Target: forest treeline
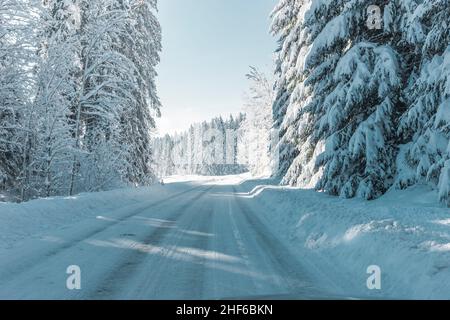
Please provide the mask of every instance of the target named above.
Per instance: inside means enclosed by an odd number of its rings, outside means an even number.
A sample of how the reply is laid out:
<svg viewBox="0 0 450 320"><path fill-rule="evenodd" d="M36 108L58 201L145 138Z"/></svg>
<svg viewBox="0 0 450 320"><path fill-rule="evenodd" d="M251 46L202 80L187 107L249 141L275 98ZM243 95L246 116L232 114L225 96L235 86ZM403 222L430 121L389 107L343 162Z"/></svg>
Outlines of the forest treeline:
<svg viewBox="0 0 450 320"><path fill-rule="evenodd" d="M84 191L96 191L124 183L138 185L150 183L155 179L151 169L151 133L155 126L154 117L159 115L160 104L154 82L161 44L161 28L155 16L157 0L0 0L0 188L20 200L25 200L35 197L73 194Z"/></svg>
<svg viewBox="0 0 450 320"><path fill-rule="evenodd" d="M303 187L311 187L346 198L358 196L367 199L377 198L391 188L404 188L419 183L426 183L438 190L441 202L450 204L450 0L280 0L272 14L272 33L279 38L279 46L277 51L275 97L273 106L274 126L279 132L280 167L276 174L283 177L283 183Z"/></svg>
<svg viewBox="0 0 450 320"><path fill-rule="evenodd" d="M252 67L246 76L249 82L249 89L245 95L244 112L226 119L219 117L200 123L192 124L187 131L171 135L167 134L162 137L154 139L152 148L155 156L154 163L154 170L158 176L162 177L175 174L180 175L191 174L196 175L222 175L237 174L249 171L256 176L269 175L275 171L271 146L277 142L271 131L272 121L272 108L273 92L272 81L263 73L256 68Z"/></svg>

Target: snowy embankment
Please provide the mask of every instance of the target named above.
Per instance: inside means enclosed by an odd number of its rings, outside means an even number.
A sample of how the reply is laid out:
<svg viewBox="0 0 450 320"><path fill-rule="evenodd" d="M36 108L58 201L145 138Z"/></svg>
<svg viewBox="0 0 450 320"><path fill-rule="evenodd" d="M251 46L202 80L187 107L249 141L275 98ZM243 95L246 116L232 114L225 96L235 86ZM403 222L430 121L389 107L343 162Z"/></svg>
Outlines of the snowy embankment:
<svg viewBox="0 0 450 320"><path fill-rule="evenodd" d="M248 181L242 185L241 189L253 190L241 196L258 199L267 221L278 235L284 238L299 255L305 261L315 270L318 278L327 277L344 290L341 294L365 297L429 299L429 298L446 299L450 298L450 210L439 205L437 199L437 194L424 186L417 186L405 191L391 191L381 198L371 202L355 199L342 199L313 191L285 187L265 186L258 186L258 181ZM382 274L382 290L368 290L366 284L368 276L367 267L373 265L380 266Z"/></svg>
<svg viewBox="0 0 450 320"><path fill-rule="evenodd" d="M155 185L147 188L127 189L119 189L110 191L93 193L85 193L70 197L58 197L38 199L23 203L14 203L0 202L0 249L5 249L11 247L21 240L42 236L45 232L63 228L69 225L88 219L100 219L102 214L106 214L111 215L112 212L120 213L121 208L136 205L137 207L140 203L166 197L168 191L159 185Z"/></svg>
<svg viewBox="0 0 450 320"><path fill-rule="evenodd" d="M0 202L0 250L9 248L22 240L45 235L47 231L61 229L87 219L101 219L103 213L109 217L122 214L125 209L134 206L138 207L143 203L155 201L166 198L174 192L183 191L181 186L174 184L169 189L158 184L149 187L139 188L128 188L102 192L90 193L84 193L69 197L55 197L38 199L23 203ZM174 176L164 179L164 183L179 182L188 182L193 185L213 183L217 184L223 183L232 183L242 181L243 177L249 177L246 175L236 176L213 177L201 176Z"/></svg>

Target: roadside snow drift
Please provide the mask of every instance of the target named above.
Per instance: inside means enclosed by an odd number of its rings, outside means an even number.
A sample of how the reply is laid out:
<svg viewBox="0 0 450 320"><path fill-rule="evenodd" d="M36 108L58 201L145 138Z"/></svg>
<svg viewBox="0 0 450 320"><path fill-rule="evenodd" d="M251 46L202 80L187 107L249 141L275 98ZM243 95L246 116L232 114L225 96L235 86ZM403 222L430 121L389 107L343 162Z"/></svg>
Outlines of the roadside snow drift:
<svg viewBox="0 0 450 320"><path fill-rule="evenodd" d="M424 186L417 186L405 191L391 191L378 200L370 201L342 199L313 191L294 188L267 186L256 186L257 182L248 182L247 186L254 189L241 195L251 201L257 200L261 205L261 212L280 236L290 243L302 258L310 263L320 277L327 277L341 288L343 294L364 297L371 297L419 299L450 299L450 210L436 203L437 194ZM375 264L381 268L381 290L368 290L366 283L368 277L367 268Z"/></svg>

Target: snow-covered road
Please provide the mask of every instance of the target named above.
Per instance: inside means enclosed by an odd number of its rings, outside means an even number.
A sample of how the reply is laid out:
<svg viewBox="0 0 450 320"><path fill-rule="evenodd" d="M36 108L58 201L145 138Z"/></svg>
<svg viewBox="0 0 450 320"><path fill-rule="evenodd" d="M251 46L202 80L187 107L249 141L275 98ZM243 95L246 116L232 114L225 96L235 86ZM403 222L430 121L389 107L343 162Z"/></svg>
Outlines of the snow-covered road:
<svg viewBox="0 0 450 320"><path fill-rule="evenodd" d="M143 188L128 188L74 196L39 199L20 204L0 202L0 298L39 299L149 299L330 298L381 298L448 299L450 295L450 228L449 209L438 205L436 192L426 186L418 186L405 190L392 190L378 200L369 202L359 199L342 199L311 190L279 186L274 180L254 179L247 175L221 177L170 177L165 186L155 185ZM69 276L66 271L69 266L79 266L81 270L81 290L68 290L65 283ZM381 290L369 290L367 268L373 265L381 268Z"/></svg>
<svg viewBox="0 0 450 320"><path fill-rule="evenodd" d="M249 205L245 198L240 196L240 185L205 182L181 182L165 185L164 197L122 206L118 197L116 209L78 222L36 238L23 241L18 245L0 253L0 298L41 299L181 299L276 297L307 298L328 296L316 287L302 260L272 233L257 205ZM81 290L68 290L66 286L67 275L66 268L72 265L79 266L81 271Z"/></svg>

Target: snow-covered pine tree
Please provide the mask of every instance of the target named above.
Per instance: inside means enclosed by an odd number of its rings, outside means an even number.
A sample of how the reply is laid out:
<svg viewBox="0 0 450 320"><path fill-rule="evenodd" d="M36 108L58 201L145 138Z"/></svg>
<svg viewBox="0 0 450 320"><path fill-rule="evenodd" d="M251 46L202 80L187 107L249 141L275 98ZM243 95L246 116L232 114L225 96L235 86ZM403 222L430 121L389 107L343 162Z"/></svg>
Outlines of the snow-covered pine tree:
<svg viewBox="0 0 450 320"><path fill-rule="evenodd" d="M153 169L155 173L158 177L163 177L175 174L175 165L172 152L173 150L173 142L171 137L166 134L165 136L156 138L152 142L152 149L154 150L153 165Z"/></svg>
<svg viewBox="0 0 450 320"><path fill-rule="evenodd" d="M367 27L367 9L374 4L382 6L385 2L342 0L329 1L299 1L294 3L298 14L292 18L288 35L282 34L282 48L290 48L288 53L281 51L280 58L284 60L285 70L278 74L281 79L288 73L291 79L288 105L281 123L281 145L293 146L288 149L296 151L286 154L281 146L281 168L289 168L284 176L284 182L295 185L314 187L347 197L358 195L370 199L380 195L390 186L394 170L395 146L392 126L402 105L398 100L401 78L398 55L395 50L396 32L387 28L375 29ZM276 96L275 107L283 100L279 91Z"/></svg>
<svg viewBox="0 0 450 320"><path fill-rule="evenodd" d="M301 10L308 4L307 0L280 0L278 4L271 13L272 20L271 31L272 35L279 37L275 66L276 77L273 108L272 108L274 124L274 128L278 133L279 146L277 147L279 151L278 168L274 175L281 176L285 174L293 160L299 154L296 146L292 143L291 138L295 133L295 129L290 124L289 118L286 114L290 105L290 98L293 90L299 81L296 70L297 60L300 54L304 54L304 51L300 52L299 48L303 48L299 37L300 27L298 23L302 13Z"/></svg>
<svg viewBox="0 0 450 320"><path fill-rule="evenodd" d="M419 62L414 65L404 96L409 108L402 116L399 128L399 133L405 144L399 158L399 176L396 184L402 188L420 182L427 182L432 186L438 188L440 200L450 206L450 44L450 0L426 0L424 1L409 1L405 7L406 14L404 20L403 35L405 40L416 49L412 51L413 61Z"/></svg>
<svg viewBox="0 0 450 320"><path fill-rule="evenodd" d="M20 54L15 47L12 39L18 37L11 33L9 23L17 4L13 1L2 1L0 4L0 182L1 190L4 191L13 184L13 176L17 175L19 170L21 142L15 139L17 132L16 128L20 127L18 116L20 110L23 106L25 98L20 90L22 80L20 69L15 63L17 54Z"/></svg>
<svg viewBox="0 0 450 320"><path fill-rule="evenodd" d="M36 64L35 57L36 32L37 28L36 17L39 11L35 2L31 0L5 0L0 2L0 188L9 192L18 192L28 183L28 176L26 166L30 158L30 147L36 128L31 126L33 113L32 104L32 98L34 94L35 78L32 71Z"/></svg>
<svg viewBox="0 0 450 320"><path fill-rule="evenodd" d="M198 173L201 172L202 168L203 158L203 135L202 131L204 127L203 124L197 123L198 124L193 124L194 130L193 135L191 140L193 144L192 148L193 152L192 156L193 158L191 170L190 172L194 173Z"/></svg>
<svg viewBox="0 0 450 320"><path fill-rule="evenodd" d="M159 176L179 174L223 175L241 173L247 171L247 164L239 162L238 148L240 128L245 118L243 114L240 114L235 117L231 116L227 121L221 117L213 118L212 121L193 124L186 132L178 133L172 136L168 135L154 139L152 146L155 156L153 165Z"/></svg>
<svg viewBox="0 0 450 320"><path fill-rule="evenodd" d="M67 193L70 170L70 160L73 152L72 131L70 119L71 115L71 108L78 89L78 85L76 75L79 71L78 60L79 41L77 34L77 30L79 26L79 15L76 1L51 1L44 1L40 16L38 38L38 60L36 66L36 91L31 112L30 131L33 131L33 138L29 148L30 156L25 171L28 175L28 183L24 188L28 191L22 193L25 198Z"/></svg>
<svg viewBox="0 0 450 320"><path fill-rule="evenodd" d="M77 104L74 111L75 119L75 148L81 150L81 154L73 159L70 193L78 192L82 190L95 190L107 187L107 185L121 180L124 173L124 168L127 164L125 160L129 145L120 145L120 114L127 105L134 102L128 92L136 87L132 72L133 66L131 62L114 48L114 42L125 30L127 18L123 11L113 6L114 2L101 0L89 2L82 0L80 4L80 31L81 43L80 60L81 64L80 85Z"/></svg>
<svg viewBox="0 0 450 320"><path fill-rule="evenodd" d="M148 183L152 180L150 138L151 132L155 125L153 116L159 116L160 103L156 94L154 66L158 63L161 46L160 27L154 14L156 7L156 0L43 0L5 0L0 2L0 150L0 176L1 188L21 192L23 200L37 196L98 190L110 187L119 182L138 184Z"/></svg>
<svg viewBox="0 0 450 320"><path fill-rule="evenodd" d="M152 151L150 147L150 135L156 126L152 115L160 116L160 102L156 92L155 78L156 74L155 67L159 61L159 53L161 49L161 31L160 26L154 14L156 10L156 0L143 1L139 0L120 1L114 1L114 6L126 13L128 21L125 25L126 34L119 35L113 42L116 46L116 50L124 55L133 63L136 82L137 87L130 92L134 99L133 103L128 106L121 116L122 135L124 139L123 143L130 147L127 161L132 164L127 170L127 180L135 184L144 184L150 182L153 176L150 169Z"/></svg>
<svg viewBox="0 0 450 320"><path fill-rule="evenodd" d="M83 0L80 4L81 70L79 99L74 111L75 117L75 148L80 148L84 152L78 157L74 157L70 191L74 192L78 188L98 189L122 181L128 183L139 184L151 181L153 176L150 169L150 130L155 125L150 113L152 109L159 115L159 105L154 84L155 71L154 67L159 58L158 53L160 49L160 27L152 13L156 5L156 1L130 1L100 0L88 2Z"/></svg>
<svg viewBox="0 0 450 320"><path fill-rule="evenodd" d="M242 124L242 136L243 140L240 142L245 149L249 170L254 176L271 175L271 130L273 122L272 112L273 92L273 86L272 81L267 78L267 76L252 66L250 71L246 76L249 81L251 81L249 91L246 95L246 101L244 106L245 118Z"/></svg>

